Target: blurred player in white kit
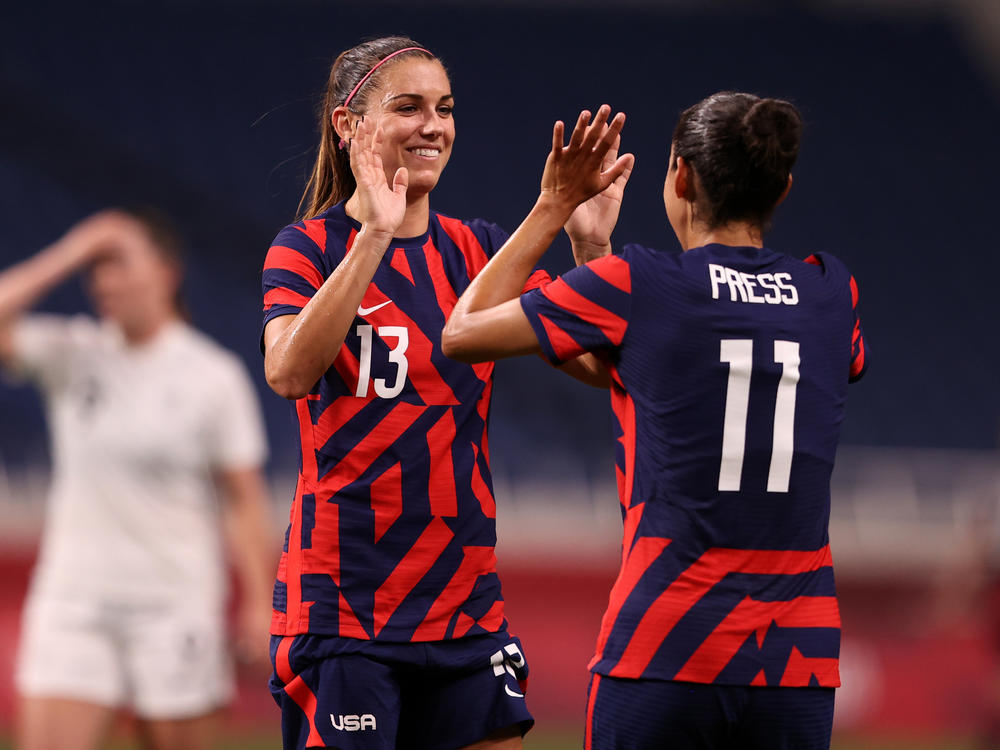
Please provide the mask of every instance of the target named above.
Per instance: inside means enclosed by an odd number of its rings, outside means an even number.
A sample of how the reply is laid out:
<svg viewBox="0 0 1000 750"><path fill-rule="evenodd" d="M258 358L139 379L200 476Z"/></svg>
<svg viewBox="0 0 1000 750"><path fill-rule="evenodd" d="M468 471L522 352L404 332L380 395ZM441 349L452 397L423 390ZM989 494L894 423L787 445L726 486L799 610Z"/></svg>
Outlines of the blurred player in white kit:
<svg viewBox="0 0 1000 750"><path fill-rule="evenodd" d="M267 451L262 422L252 384L240 360L186 323L178 294L181 281L179 246L170 226L155 216L107 210L83 221L50 246L0 274L0 362L8 374L32 381L43 393L51 438L54 471L40 551L24 612L15 681L19 696L18 747L22 750L89 750L101 744L118 707L134 712L141 746L155 750L200 750L211 745L213 715L233 694L231 651L225 620L227 588L224 529L228 534L242 594L236 650L266 660L271 583L278 545L269 530L262 466ZM48 290L77 272L84 272L97 317L25 314Z"/></svg>

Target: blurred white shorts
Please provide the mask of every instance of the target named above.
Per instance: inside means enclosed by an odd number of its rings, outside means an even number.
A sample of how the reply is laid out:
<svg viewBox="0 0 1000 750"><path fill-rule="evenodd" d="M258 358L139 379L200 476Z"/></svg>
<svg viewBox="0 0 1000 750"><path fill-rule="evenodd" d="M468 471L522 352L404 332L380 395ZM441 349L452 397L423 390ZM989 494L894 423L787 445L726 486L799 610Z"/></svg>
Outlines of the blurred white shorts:
<svg viewBox="0 0 1000 750"><path fill-rule="evenodd" d="M234 692L233 672L225 636L225 619L221 612L192 612L174 605L139 606L113 605L96 601L66 599L32 593L22 614L22 627L15 678L16 687L22 696L77 699L111 707L126 707L142 718L157 720L185 719L206 714L229 702Z"/></svg>

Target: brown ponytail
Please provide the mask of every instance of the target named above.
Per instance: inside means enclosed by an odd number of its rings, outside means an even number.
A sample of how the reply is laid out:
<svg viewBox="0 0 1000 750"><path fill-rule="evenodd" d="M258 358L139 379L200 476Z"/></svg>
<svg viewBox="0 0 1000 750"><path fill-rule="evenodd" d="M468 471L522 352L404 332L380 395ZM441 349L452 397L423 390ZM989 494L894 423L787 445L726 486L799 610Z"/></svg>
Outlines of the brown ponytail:
<svg viewBox="0 0 1000 750"><path fill-rule="evenodd" d="M351 169L348 150L339 148L340 138L333 127L331 115L336 107L343 105L350 93L375 66L389 55L409 47L422 47L419 43L405 37L384 37L362 43L341 53L332 65L322 106L318 113L320 140L316 161L298 206L298 219L311 218L350 196L357 186ZM361 115L367 107L369 94L377 85L382 73L381 69L364 83L351 100L349 109ZM405 59L413 55L434 60L433 55L419 48L401 53L397 59Z"/></svg>

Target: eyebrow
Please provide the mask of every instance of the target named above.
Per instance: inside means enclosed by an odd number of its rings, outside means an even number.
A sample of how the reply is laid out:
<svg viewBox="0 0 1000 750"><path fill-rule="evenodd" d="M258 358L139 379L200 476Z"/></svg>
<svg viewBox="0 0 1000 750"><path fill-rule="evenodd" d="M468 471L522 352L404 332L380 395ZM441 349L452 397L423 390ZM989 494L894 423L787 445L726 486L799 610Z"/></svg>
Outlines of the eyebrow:
<svg viewBox="0 0 1000 750"><path fill-rule="evenodd" d="M414 93L403 93L390 97L384 101L387 103L400 98L412 98L420 100L424 99L423 95ZM454 99L453 95L450 93L440 97L440 101L447 99Z"/></svg>

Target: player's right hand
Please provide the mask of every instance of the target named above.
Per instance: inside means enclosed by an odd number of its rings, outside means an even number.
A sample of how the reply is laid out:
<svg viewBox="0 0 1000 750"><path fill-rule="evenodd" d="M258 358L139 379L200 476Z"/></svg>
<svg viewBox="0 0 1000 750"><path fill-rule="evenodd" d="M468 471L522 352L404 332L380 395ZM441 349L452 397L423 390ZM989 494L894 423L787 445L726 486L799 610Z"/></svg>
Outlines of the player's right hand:
<svg viewBox="0 0 1000 750"><path fill-rule="evenodd" d="M602 105L591 123L591 113L586 110L581 112L570 138L568 145L564 146L564 125L561 120L556 122L553 129L552 149L547 159L541 182L541 195L555 200L572 210L584 202L605 190L627 171L631 171L634 161L632 153L617 157L609 166L605 167L605 157L619 141L619 137L625 122L625 114L620 112L609 122L611 108L607 105Z"/></svg>

